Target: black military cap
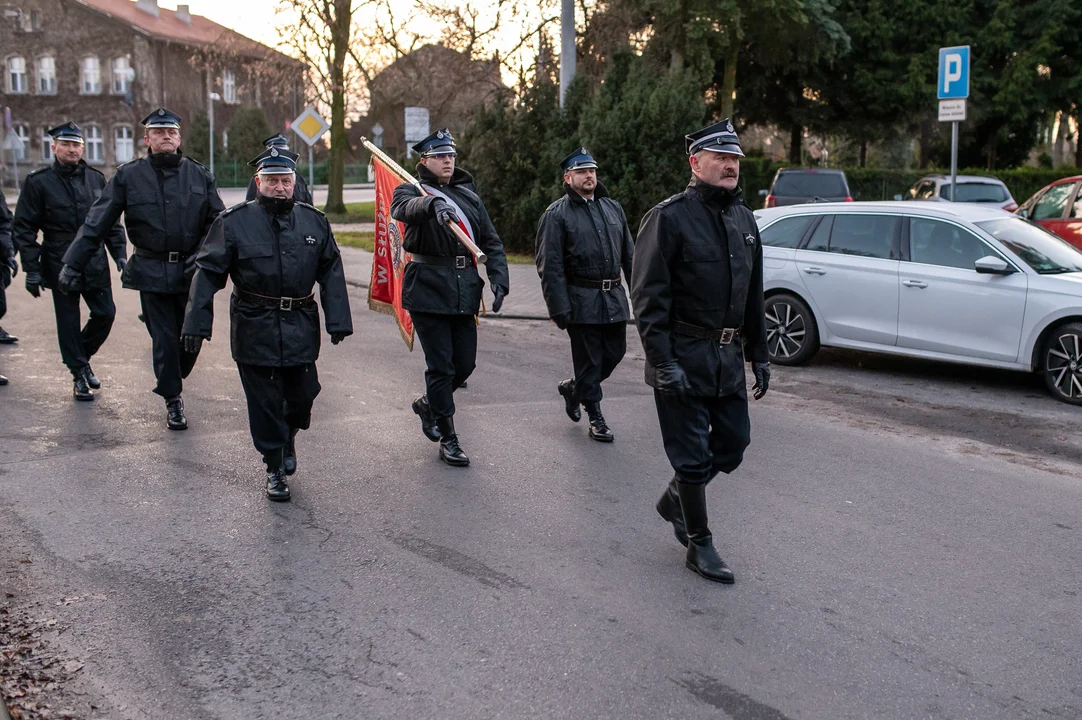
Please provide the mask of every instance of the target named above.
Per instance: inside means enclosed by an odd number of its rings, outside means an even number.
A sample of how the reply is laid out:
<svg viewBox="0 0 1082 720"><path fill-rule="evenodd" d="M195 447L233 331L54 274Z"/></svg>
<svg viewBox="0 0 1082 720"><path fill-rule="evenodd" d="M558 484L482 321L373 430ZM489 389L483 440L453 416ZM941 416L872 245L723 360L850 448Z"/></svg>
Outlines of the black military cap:
<svg viewBox="0 0 1082 720"><path fill-rule="evenodd" d="M441 128L413 146L413 150L418 153L421 157L426 157L438 155L457 155L456 146L453 138L449 129L445 128Z"/></svg>
<svg viewBox="0 0 1082 720"><path fill-rule="evenodd" d="M84 143L83 135L80 127L73 122L68 122L47 131L54 141L64 141L78 143Z"/></svg>
<svg viewBox="0 0 1082 720"><path fill-rule="evenodd" d="M180 116L165 108L158 108L143 119L142 123L147 129L154 128L169 128L180 129L181 121Z"/></svg>
<svg viewBox="0 0 1082 720"><path fill-rule="evenodd" d="M561 162L561 167L565 173L573 170L588 169L595 169L598 167L595 160L588 150L584 147L579 147L568 156Z"/></svg>
<svg viewBox="0 0 1082 720"><path fill-rule="evenodd" d="M744 158L736 132L730 119L726 119L691 134L685 136L687 154L691 155L703 150L712 152L732 154Z"/></svg>
<svg viewBox="0 0 1082 720"><path fill-rule="evenodd" d="M287 174L295 172L297 162L299 155L288 150L275 147L269 147L256 158L252 160L248 164L257 168L257 174L265 175L280 174Z"/></svg>
<svg viewBox="0 0 1082 720"><path fill-rule="evenodd" d="M280 149L288 149L289 145L288 139L281 133L276 134L263 140L262 144L267 148L276 147Z"/></svg>

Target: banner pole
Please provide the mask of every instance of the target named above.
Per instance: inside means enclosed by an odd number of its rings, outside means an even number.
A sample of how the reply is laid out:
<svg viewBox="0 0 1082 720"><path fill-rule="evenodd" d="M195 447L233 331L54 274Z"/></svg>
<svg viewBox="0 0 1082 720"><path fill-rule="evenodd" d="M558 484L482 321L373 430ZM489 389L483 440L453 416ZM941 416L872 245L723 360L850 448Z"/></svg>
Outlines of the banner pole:
<svg viewBox="0 0 1082 720"><path fill-rule="evenodd" d="M397 163L379 148L362 136L360 140L363 146L395 173L403 181L414 185L422 195L428 196L432 194L425 190L421 183ZM465 232L456 224L448 221L447 226L455 236L470 252L478 263L483 263L487 262L487 256Z"/></svg>

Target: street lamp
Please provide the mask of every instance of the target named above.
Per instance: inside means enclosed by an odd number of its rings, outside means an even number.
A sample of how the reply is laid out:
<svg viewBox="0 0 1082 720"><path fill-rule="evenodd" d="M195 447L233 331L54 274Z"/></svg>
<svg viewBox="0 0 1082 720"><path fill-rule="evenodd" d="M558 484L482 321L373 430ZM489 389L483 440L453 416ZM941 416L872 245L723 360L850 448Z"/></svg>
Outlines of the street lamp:
<svg viewBox="0 0 1082 720"><path fill-rule="evenodd" d="M214 101L221 100L220 94L212 92L208 94L209 146L209 168L212 175L214 174Z"/></svg>

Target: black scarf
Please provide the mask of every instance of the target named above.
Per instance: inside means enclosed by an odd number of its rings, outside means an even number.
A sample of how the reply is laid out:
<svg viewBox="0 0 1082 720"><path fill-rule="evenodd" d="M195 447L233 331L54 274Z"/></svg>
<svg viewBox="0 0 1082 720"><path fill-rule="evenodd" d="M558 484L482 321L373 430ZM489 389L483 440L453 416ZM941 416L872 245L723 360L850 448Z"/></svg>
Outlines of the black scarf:
<svg viewBox="0 0 1082 720"><path fill-rule="evenodd" d="M183 154L179 149L176 153L156 153L150 152L148 155L151 165L156 169L169 168L174 168L179 167Z"/></svg>

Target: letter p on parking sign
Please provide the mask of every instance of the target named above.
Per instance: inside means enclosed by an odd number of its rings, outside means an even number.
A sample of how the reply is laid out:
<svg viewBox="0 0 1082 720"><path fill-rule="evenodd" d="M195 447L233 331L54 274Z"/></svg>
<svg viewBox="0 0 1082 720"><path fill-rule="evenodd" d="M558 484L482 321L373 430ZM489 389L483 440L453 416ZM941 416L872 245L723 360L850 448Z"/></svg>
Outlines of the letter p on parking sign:
<svg viewBox="0 0 1082 720"><path fill-rule="evenodd" d="M969 84L970 50L969 46L959 46L957 47L941 48L939 52L938 93L938 99L964 99L969 97Z"/></svg>

